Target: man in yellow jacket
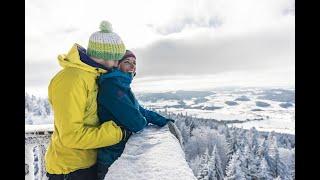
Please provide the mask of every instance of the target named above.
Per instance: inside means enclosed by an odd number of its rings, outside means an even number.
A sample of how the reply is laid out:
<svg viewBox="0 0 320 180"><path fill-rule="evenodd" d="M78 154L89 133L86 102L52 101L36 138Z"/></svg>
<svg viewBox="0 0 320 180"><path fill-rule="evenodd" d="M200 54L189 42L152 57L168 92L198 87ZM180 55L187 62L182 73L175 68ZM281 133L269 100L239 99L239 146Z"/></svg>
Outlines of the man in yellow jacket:
<svg viewBox="0 0 320 180"><path fill-rule="evenodd" d="M108 72L108 68L117 67L117 61L123 57L126 49L121 39L116 33L112 32L111 24L104 20L100 25L101 31L93 33L90 37L87 51L78 44L74 44L68 54L59 55L58 60L63 69L54 76L50 83L48 90L48 95L54 114L54 130L45 157L45 166L49 180L61 179L78 180L87 180L96 179L97 172L95 167L97 155L97 148L108 146L116 144L130 136L130 132L118 126L112 121L107 121L100 125L98 120L97 111L97 103L96 101L98 88L96 82L97 77L102 73Z"/></svg>

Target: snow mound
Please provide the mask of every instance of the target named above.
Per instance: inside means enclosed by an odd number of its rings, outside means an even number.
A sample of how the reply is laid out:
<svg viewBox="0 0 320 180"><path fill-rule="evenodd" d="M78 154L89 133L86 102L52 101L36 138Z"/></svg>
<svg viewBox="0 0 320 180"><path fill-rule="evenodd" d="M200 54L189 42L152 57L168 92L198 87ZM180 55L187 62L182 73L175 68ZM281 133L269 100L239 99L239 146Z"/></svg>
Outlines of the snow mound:
<svg viewBox="0 0 320 180"><path fill-rule="evenodd" d="M128 141L121 157L110 167L105 179L110 180L128 180L126 179L135 180L159 180L157 179L166 180L197 180L194 175L185 158L185 155L178 141L174 135L170 133L168 126L167 125L161 128L154 126L148 126L141 132L132 135Z"/></svg>

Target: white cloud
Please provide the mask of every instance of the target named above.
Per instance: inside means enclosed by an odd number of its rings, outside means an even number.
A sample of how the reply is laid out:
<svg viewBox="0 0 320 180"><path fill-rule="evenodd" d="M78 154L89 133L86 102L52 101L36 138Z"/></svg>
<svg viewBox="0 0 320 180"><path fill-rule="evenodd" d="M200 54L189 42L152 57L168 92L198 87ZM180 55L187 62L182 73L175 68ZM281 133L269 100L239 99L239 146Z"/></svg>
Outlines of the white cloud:
<svg viewBox="0 0 320 180"><path fill-rule="evenodd" d="M273 69L255 72L240 71L224 72L212 75L187 75L165 76L154 76L142 78L138 77L133 80L132 87L134 92L162 92L180 90L211 90L215 88L226 87L230 86L237 87L259 87L282 88L294 88L294 73L294 69L290 68L273 68Z"/></svg>
<svg viewBox="0 0 320 180"><path fill-rule="evenodd" d="M192 73L197 74L220 73L234 71L249 71L253 73L257 71L267 71L271 69L288 67L293 70L289 76L294 77L294 1L290 0L207 0L138 0L134 1L126 0L94 0L90 1L80 0L57 1L43 0L26 1L26 61L27 66L26 77L26 86L33 86L41 84L46 85L54 73L60 69L57 60L57 55L68 51L72 44L76 42L86 47L90 34L97 30L101 20L109 20L112 24L115 32L121 36L128 48L136 50L138 57L138 70L140 78L152 75L171 75ZM40 74L35 69L46 69L50 72L46 74L45 70ZM182 68L177 70L178 66ZM171 66L167 65L172 62Z"/></svg>
<svg viewBox="0 0 320 180"><path fill-rule="evenodd" d="M260 70L276 68L294 67L294 30L291 24L283 26L275 27L245 34L237 34L227 35L223 32L219 31L209 30L200 31L187 37L172 37L161 40L151 44L147 47L134 49L137 55L137 71L141 76L156 75L185 74L212 74L231 71L243 70L252 72Z"/></svg>

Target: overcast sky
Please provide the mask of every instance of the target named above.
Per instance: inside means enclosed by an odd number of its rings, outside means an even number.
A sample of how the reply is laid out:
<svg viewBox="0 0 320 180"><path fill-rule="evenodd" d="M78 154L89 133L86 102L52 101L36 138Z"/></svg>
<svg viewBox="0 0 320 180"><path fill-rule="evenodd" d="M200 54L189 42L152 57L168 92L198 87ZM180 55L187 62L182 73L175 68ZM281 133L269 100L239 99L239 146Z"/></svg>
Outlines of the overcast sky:
<svg viewBox="0 0 320 180"><path fill-rule="evenodd" d="M140 91L148 90L183 89L207 89L224 85L231 86L235 85L266 86L294 86L295 58L295 16L294 1L290 0L158 0L107 0L93 0L89 1L75 0L64 1L60 0L31 0L26 2L26 45L26 91L37 91L41 94L46 94L48 84L53 75L61 69L57 61L58 54L67 53L74 43L78 43L86 48L89 36L98 29L101 20L107 20L112 23L114 31L120 35L128 49L134 50L137 57L137 74L133 87Z"/></svg>

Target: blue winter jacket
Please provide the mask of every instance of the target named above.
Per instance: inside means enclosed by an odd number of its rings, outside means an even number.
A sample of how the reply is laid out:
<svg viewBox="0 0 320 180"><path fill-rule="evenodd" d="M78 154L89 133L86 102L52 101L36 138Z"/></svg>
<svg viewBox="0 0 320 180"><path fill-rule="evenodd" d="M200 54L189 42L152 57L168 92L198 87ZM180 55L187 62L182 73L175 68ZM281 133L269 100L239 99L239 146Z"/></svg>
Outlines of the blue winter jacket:
<svg viewBox="0 0 320 180"><path fill-rule="evenodd" d="M98 104L98 113L99 119L101 123L107 121L113 120L117 125L122 126L128 130L133 132L137 132L141 130L149 123L151 123L162 127L167 124L167 119L155 112L147 110L140 106L132 91L131 90L130 85L132 81L132 77L131 74L123 72L117 69L113 69L107 73L100 76L98 80L98 86L99 86L97 102ZM108 167L121 155L124 149L126 142L122 141L119 143L111 146L100 148L98 151L98 157L97 162Z"/></svg>

